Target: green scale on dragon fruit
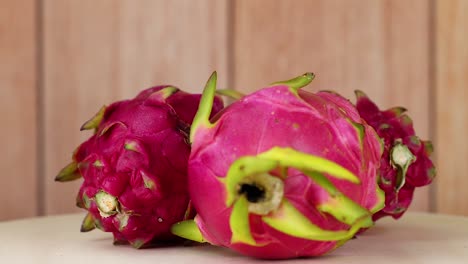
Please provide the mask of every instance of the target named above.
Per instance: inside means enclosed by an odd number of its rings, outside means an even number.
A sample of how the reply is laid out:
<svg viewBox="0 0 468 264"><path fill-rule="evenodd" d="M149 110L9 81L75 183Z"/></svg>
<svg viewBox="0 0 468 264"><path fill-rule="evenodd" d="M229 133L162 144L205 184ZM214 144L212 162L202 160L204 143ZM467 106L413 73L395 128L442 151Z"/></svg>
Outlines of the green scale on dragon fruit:
<svg viewBox="0 0 468 264"><path fill-rule="evenodd" d="M299 89L311 82L314 74L308 73L288 81L280 82L241 98L210 119L210 115L216 88L216 72L207 83L191 131L192 150L189 161L189 187L191 199L198 214L194 220L183 221L173 226L173 233L185 238L230 248L245 255L267 259L280 259L322 255L332 251L352 238L359 230L373 225L372 215L384 206L384 196L377 184L377 173L382 152L382 147L378 136L373 129L362 120L354 106L341 96L330 92L311 93Z"/></svg>
<svg viewBox="0 0 468 264"><path fill-rule="evenodd" d="M190 209L187 181L187 166L190 150L188 135L191 123L198 107L201 95L187 93L172 86L157 86L143 91L133 99L116 102L102 109L91 119L83 125L82 130L93 129L95 133L75 150L72 162L61 171L56 178L57 181L68 181L83 177L83 182L79 190L76 201L78 206L89 211L83 221L81 231L90 231L96 227L104 231L113 233L115 244L129 243L138 248L154 243L178 240L170 231L171 224L194 216ZM223 108L223 102L217 97L213 109L213 115Z"/></svg>

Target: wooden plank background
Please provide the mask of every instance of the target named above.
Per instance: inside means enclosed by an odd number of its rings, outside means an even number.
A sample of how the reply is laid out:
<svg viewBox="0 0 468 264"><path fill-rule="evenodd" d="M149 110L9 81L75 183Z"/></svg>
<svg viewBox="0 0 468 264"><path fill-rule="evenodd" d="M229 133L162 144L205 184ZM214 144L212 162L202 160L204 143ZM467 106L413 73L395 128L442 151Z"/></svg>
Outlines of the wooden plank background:
<svg viewBox="0 0 468 264"><path fill-rule="evenodd" d="M36 6L34 0L21 0L17 1L0 1L0 126L0 137L2 141L2 150L0 156L0 220L14 218L34 216L38 213L37 203L38 193L37 141L37 117L36 113L37 103L36 38Z"/></svg>
<svg viewBox="0 0 468 264"><path fill-rule="evenodd" d="M447 1L438 0L436 4L437 22L435 26L437 36L436 47L437 53L435 74L437 87L434 100L436 124L435 128L436 134L436 143L439 178L436 185L435 199L437 212L468 215L468 192L464 190L468 187L468 142L466 138L468 133L468 26L468 1L461 0Z"/></svg>
<svg viewBox="0 0 468 264"><path fill-rule="evenodd" d="M277 80L287 79L307 71L314 71L318 76L307 90L333 89L351 98L355 89L364 90L383 107L403 105L409 109L419 136L434 139L437 153L438 176L434 186L418 190L412 210L468 215L468 195L464 188L468 186L468 142L465 135L468 128L468 29L468 1L416 0L300 0L292 1L270 0L178 0L174 1L156 0L23 0L0 2L0 124L7 124L0 132L6 148L0 155L1 182L0 203L0 220L48 214L75 212L74 199L79 183L59 184L52 181L58 170L70 160L73 149L88 136L87 132L79 132L79 127L103 105L113 101L134 96L140 90L157 84L171 83L191 92L200 91L212 70L218 70L221 87L231 87L245 92L252 91Z"/></svg>

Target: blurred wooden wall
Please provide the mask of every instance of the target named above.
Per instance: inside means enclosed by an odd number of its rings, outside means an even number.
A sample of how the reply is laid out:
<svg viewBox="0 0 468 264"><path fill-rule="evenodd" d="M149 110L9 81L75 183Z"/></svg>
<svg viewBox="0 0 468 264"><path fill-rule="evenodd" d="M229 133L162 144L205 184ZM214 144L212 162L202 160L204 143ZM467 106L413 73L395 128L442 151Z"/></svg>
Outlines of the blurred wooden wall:
<svg viewBox="0 0 468 264"><path fill-rule="evenodd" d="M69 184L57 184L53 180L58 170L70 161L72 150L90 134L79 131L79 127L103 105L112 101L134 96L138 91L156 84L171 83L191 92L200 92L211 71L218 70L221 87L230 87L245 91L252 91L276 80L287 79L307 71L315 72L317 77L307 90L333 89L351 98L355 89L364 90L384 108L402 104L409 109L419 136L435 141L438 176L433 187L419 189L412 210L468 215L468 143L466 136L468 127L468 1L459 0L198 0L2 0L0 6L0 133L3 144L0 160L0 220L77 211L73 202L80 182Z"/></svg>

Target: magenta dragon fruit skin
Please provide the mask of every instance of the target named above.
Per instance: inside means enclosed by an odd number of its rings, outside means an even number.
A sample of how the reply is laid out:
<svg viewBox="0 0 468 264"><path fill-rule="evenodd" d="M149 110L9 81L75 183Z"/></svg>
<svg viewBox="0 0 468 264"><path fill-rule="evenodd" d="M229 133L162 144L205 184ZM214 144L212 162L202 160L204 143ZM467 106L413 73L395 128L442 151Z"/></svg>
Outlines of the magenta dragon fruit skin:
<svg viewBox="0 0 468 264"><path fill-rule="evenodd" d="M103 107L98 114L83 125L82 129L95 129L95 134L77 148L73 156L73 162L64 168L55 179L59 181L66 181L84 177L77 198L77 205L89 211L82 224L82 231L89 231L97 227L104 231L113 233L115 243L129 243L138 248L154 242L168 241L177 238L170 233L170 228L173 224L186 218L190 210L187 182L187 166L190 150L188 139L189 128L198 107L201 95L187 93L171 86L158 86L142 91L135 99L116 102L107 107ZM213 113L220 111L224 105L218 97L213 107Z"/></svg>
<svg viewBox="0 0 468 264"><path fill-rule="evenodd" d="M386 198L385 207L374 215L375 220L385 216L391 216L396 219L400 218L406 211L411 203L413 196L416 187L421 187L430 184L436 175L435 167L430 158L433 148L431 142L422 140L415 134L412 121L408 115L404 114L406 110L401 107L396 107L385 111L381 111L376 104L369 99L362 91L356 91L357 100L356 107L360 115L369 125L373 127L384 142L384 150L379 171L380 176L379 183L380 187L385 193Z"/></svg>
<svg viewBox="0 0 468 264"><path fill-rule="evenodd" d="M202 97L200 106L191 130L192 149L189 161L189 187L191 199L198 214L195 219L181 222L173 226L173 233L189 239L227 247L249 256L267 259L281 259L323 255L338 247L350 239L361 229L373 225L372 214L383 207L383 194L377 184L377 172L382 151L379 139L375 131L362 120L353 105L339 95L328 92L310 93L299 89L313 80L313 75L309 74L262 89L235 102L209 120L211 106L216 88L216 72L208 82Z"/></svg>

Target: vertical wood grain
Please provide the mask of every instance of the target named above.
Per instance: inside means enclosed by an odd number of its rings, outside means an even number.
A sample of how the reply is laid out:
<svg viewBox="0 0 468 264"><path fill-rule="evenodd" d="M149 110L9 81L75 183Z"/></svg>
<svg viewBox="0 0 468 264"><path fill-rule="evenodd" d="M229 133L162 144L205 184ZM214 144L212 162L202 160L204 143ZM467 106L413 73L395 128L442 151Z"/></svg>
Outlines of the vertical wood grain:
<svg viewBox="0 0 468 264"><path fill-rule="evenodd" d="M436 131L436 143L438 174L436 185L436 191L437 211L442 213L461 214L468 215L468 193L466 189L468 185L468 143L467 139L468 123L468 7L468 1L455 0L451 1L445 1L437 0L436 5L436 44L435 48L436 56L436 66L435 71L436 77L435 108L437 126Z"/></svg>
<svg viewBox="0 0 468 264"><path fill-rule="evenodd" d="M35 31L36 13L35 0L21 0L19 1L1 1L0 6L0 112L0 137L2 141L2 150L0 156L0 184L1 188L0 195L0 220L34 216L37 209L36 150L36 132L37 126L35 113L36 109L36 35Z"/></svg>
<svg viewBox="0 0 468 264"><path fill-rule="evenodd" d="M234 88L244 91L253 91L274 81L288 79L312 70L318 76L307 89L315 91L324 89L337 91L350 98L354 98L353 90L358 89L363 90L383 108L399 105L405 106L414 120L416 130L421 137L425 139L429 136L428 96L429 92L429 43L429 2L424 0L407 1L403 0L390 1L376 0L300 0L292 1L270 0L239 0L234 2L234 58ZM429 210L429 192L427 187L418 189L412 206L412 210Z"/></svg>
<svg viewBox="0 0 468 264"><path fill-rule="evenodd" d="M212 0L195 1L187 0L168 1L160 0L124 0L120 1L108 0L44 0L45 92L45 155L46 159L45 178L45 213L50 214L74 211L75 196L80 182L64 184L54 183L53 179L58 170L70 161L73 149L91 134L85 132L79 133L79 127L103 105L115 100L135 96L138 91L157 84L173 84L185 90L194 92L201 91L212 70L218 70L220 77L220 85L225 87L227 76L226 47L226 1Z"/></svg>

